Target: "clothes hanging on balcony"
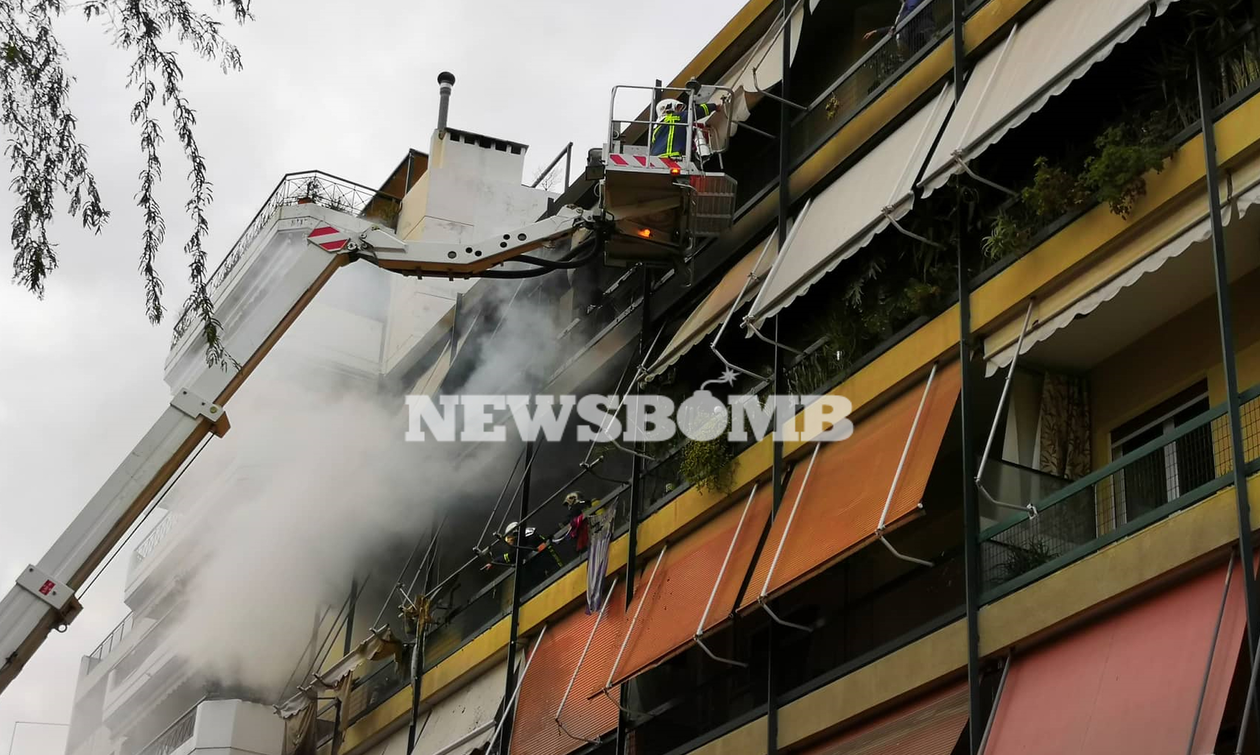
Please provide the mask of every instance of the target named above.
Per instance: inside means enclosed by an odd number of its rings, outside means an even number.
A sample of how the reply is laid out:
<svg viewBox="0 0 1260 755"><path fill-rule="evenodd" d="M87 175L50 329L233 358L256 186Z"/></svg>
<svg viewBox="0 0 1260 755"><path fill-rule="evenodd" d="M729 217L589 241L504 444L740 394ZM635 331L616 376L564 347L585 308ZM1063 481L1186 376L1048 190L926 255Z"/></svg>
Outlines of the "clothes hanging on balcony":
<svg viewBox="0 0 1260 755"><path fill-rule="evenodd" d="M284 739L282 751L283 755L316 755L316 735L315 731L316 707L308 698L306 705L284 720Z"/></svg>
<svg viewBox="0 0 1260 755"><path fill-rule="evenodd" d="M1089 387L1086 378L1047 373L1043 382L1039 426L1040 468L1047 473L1074 480L1089 474L1092 462L1090 431L1091 421Z"/></svg>
<svg viewBox="0 0 1260 755"><path fill-rule="evenodd" d="M586 515L586 525L589 529L588 565L587 578L587 614L597 613L602 605L603 588L609 561L609 549L613 534L615 505L606 505Z"/></svg>

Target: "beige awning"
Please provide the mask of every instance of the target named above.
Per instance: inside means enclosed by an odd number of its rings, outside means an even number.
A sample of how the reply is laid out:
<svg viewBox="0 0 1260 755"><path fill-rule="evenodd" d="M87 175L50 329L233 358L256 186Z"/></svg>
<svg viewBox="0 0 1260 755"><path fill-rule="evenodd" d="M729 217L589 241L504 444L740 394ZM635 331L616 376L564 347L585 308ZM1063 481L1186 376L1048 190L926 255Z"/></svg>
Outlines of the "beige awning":
<svg viewBox="0 0 1260 755"><path fill-rule="evenodd" d="M1044 106L1050 98L1060 93L1155 16L1163 12L1173 0L1054 0L1025 22L1014 26L1004 42L975 64L960 99L928 166L921 186L925 197L961 170L958 161L968 162Z"/></svg>
<svg viewBox="0 0 1260 755"><path fill-rule="evenodd" d="M906 215L912 207L914 182L949 111L954 91L949 86L815 197L783 253L779 255L753 306L749 321L755 325L776 314L828 273L871 241L873 237Z"/></svg>
<svg viewBox="0 0 1260 755"><path fill-rule="evenodd" d="M646 376L649 380L657 376L674 364L692 348L701 342L720 326L732 308L737 308L745 304L755 296L766 273L771 267L778 252L778 242L776 233L758 244L726 273L717 285L688 317L669 343L651 365Z"/></svg>
<svg viewBox="0 0 1260 755"><path fill-rule="evenodd" d="M410 394L432 396L439 392L444 381L452 365L452 358L451 343L449 338L434 363L426 370L416 382Z"/></svg>
<svg viewBox="0 0 1260 755"><path fill-rule="evenodd" d="M1212 238L1206 198L1189 204L1172 213L1124 248L1072 283L1034 302L1030 323L1019 353L1024 354L1079 318L1088 315L1149 274L1154 273L1195 245ZM1260 160L1252 160L1232 173L1230 180L1245 187L1226 197L1222 218L1225 224L1246 214L1249 208L1260 203ZM1014 360L1024 317L1022 312L1019 316L985 339L986 373L991 377Z"/></svg>

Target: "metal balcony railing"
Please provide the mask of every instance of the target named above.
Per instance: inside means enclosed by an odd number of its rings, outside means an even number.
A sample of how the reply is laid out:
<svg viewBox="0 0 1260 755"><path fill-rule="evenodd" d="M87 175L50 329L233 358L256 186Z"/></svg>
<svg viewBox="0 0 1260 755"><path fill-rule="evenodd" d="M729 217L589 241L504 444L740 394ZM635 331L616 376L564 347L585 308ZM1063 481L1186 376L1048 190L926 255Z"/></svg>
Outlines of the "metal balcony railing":
<svg viewBox="0 0 1260 755"><path fill-rule="evenodd" d="M134 624L134 615L129 613L88 656L90 667L94 667L112 653L121 643L123 639L131 630Z"/></svg>
<svg viewBox="0 0 1260 755"><path fill-rule="evenodd" d="M1037 517L1016 514L980 533L984 601L989 602L1073 562L1172 513L1200 501L1233 482L1227 406L1222 403L1084 477L1036 500ZM1242 394L1244 457L1252 469L1260 458L1260 385ZM1025 503L1017 498L1008 502Z"/></svg>
<svg viewBox="0 0 1260 755"><path fill-rule="evenodd" d="M203 700L196 704L141 750L136 755L169 755L193 737L197 710Z"/></svg>
<svg viewBox="0 0 1260 755"><path fill-rule="evenodd" d="M281 207L302 204L312 204L350 214L373 218L393 229L396 225L401 206L401 199L381 194L377 190L334 176L317 171L306 171L284 175L207 282L212 297L219 292L250 246L269 224L273 214ZM172 344L177 343L194 321L193 313L185 307L176 322L173 332Z"/></svg>
<svg viewBox="0 0 1260 755"><path fill-rule="evenodd" d="M164 518L155 526L137 546L133 553L132 564L133 568L141 562L153 555L162 541L172 530L181 517L174 511L168 511Z"/></svg>

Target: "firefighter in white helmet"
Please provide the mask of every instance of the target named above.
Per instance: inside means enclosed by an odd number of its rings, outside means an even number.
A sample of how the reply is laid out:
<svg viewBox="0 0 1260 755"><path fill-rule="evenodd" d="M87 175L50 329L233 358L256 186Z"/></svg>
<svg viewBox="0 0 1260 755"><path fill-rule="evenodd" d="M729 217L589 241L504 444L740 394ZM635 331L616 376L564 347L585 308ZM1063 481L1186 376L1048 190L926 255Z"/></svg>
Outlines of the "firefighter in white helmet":
<svg viewBox="0 0 1260 755"><path fill-rule="evenodd" d="M656 104L656 117L651 131L650 154L655 157L678 158L685 156L687 152L686 141L692 116L691 110L685 102L679 99L665 98ZM697 122L706 119L718 110L718 106L707 103L698 103L694 108ZM701 157L707 156L707 140L703 138L702 129L696 128L698 141L696 154Z"/></svg>

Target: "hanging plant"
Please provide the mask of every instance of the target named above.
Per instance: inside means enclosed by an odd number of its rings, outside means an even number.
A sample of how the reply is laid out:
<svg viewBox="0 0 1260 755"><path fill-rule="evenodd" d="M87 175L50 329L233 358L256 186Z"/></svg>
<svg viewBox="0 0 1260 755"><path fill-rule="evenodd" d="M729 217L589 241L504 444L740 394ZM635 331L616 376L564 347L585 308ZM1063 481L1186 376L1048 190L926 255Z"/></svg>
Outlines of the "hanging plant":
<svg viewBox="0 0 1260 755"><path fill-rule="evenodd" d="M1157 142L1150 134L1135 133L1133 128L1121 124L1107 129L1094 141L1099 154L1086 159L1081 184L1091 192L1097 201L1107 203L1114 214L1125 217L1132 213L1135 202L1146 194L1146 174L1151 170L1162 172L1164 162L1171 154L1171 147Z"/></svg>
<svg viewBox="0 0 1260 755"><path fill-rule="evenodd" d="M685 481L703 492L728 493L732 489L734 453L728 440L724 434L714 439L707 441L687 441L681 452L680 473Z"/></svg>

